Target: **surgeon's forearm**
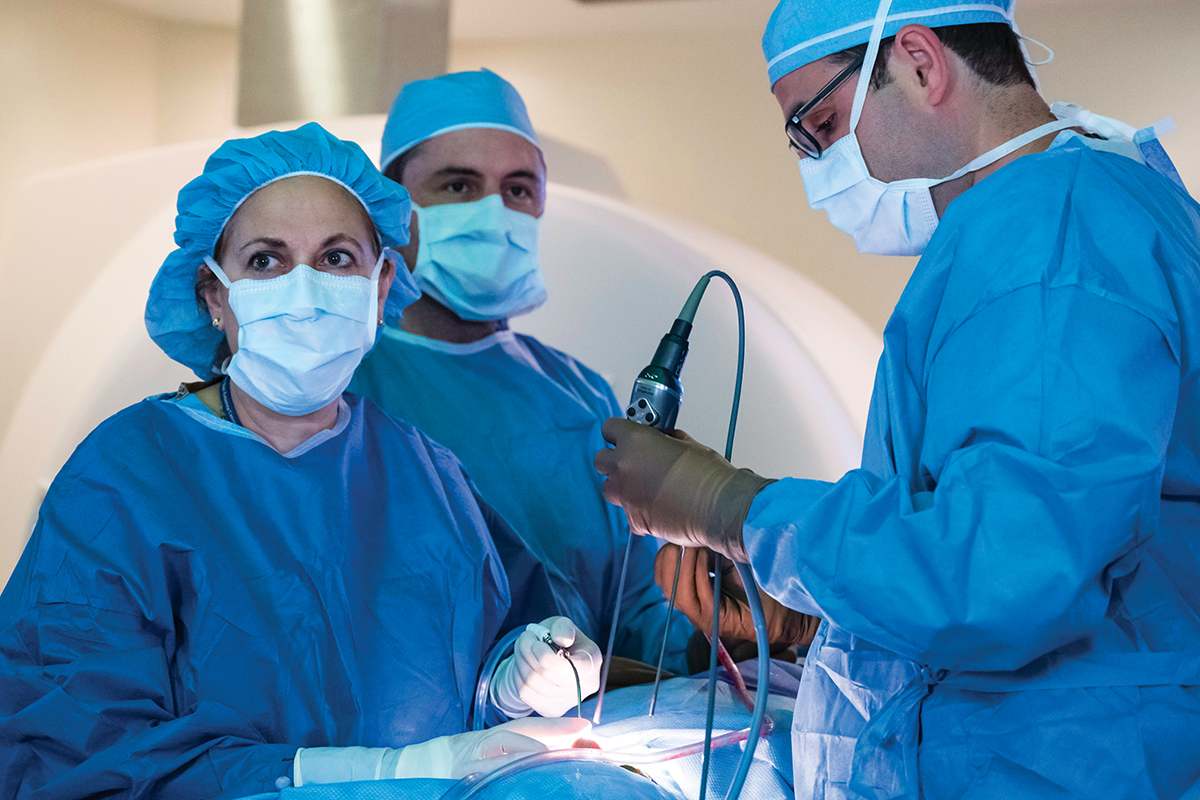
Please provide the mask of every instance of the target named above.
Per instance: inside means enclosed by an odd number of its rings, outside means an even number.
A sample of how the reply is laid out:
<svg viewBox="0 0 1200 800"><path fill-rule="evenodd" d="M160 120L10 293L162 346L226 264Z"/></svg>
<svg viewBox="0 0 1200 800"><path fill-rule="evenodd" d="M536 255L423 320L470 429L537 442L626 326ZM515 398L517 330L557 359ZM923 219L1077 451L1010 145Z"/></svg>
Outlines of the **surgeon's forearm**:
<svg viewBox="0 0 1200 800"><path fill-rule="evenodd" d="M1121 305L1072 286L1047 292L1036 285L995 301L964 324L940 349L928 379L922 461L937 483L926 490L907 476L854 470L835 484L788 478L761 493L753 505L744 536L756 573L773 595L791 607L826 616L840 628L900 654L941 669L1014 670L1072 641L1095 635L1107 618L1111 594L1102 577L1117 560L1134 569L1139 546L1154 530L1179 381L1179 367L1166 339L1152 321ZM1014 345L1003 364L979 363L979 342L1039 342L1046 318L1072 320L1051 348Z"/></svg>
<svg viewBox="0 0 1200 800"><path fill-rule="evenodd" d="M713 504L707 515L706 529L711 543L709 548L737 562L748 563L749 559L745 546L743 535L744 524L755 497L775 480L762 477L749 470L741 469L728 474L726 483L714 496Z"/></svg>

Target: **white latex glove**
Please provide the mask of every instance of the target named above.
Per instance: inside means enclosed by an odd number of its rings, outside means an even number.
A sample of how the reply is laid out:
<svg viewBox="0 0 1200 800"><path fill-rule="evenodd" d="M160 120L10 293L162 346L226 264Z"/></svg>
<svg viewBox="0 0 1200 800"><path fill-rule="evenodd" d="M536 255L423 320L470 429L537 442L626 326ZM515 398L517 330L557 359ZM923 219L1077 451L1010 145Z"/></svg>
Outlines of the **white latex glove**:
<svg viewBox="0 0 1200 800"><path fill-rule="evenodd" d="M493 703L509 717L520 717L535 712L543 717L559 717L577 706L579 694L585 699L599 689L602 658L599 648L566 617L551 617L536 625L529 625L516 641L513 654L498 666L492 680L491 691ZM547 632L557 646L565 649L565 657L543 640ZM579 679L577 688L575 669Z"/></svg>
<svg viewBox="0 0 1200 800"><path fill-rule="evenodd" d="M293 785L298 787L315 784L400 778L440 778L459 779L474 772L489 772L520 758L542 752L550 748L567 748L591 730L589 720L575 718L553 719L531 718L512 721L487 730L440 737L399 749L386 748L342 747L301 748L297 750L293 768Z"/></svg>

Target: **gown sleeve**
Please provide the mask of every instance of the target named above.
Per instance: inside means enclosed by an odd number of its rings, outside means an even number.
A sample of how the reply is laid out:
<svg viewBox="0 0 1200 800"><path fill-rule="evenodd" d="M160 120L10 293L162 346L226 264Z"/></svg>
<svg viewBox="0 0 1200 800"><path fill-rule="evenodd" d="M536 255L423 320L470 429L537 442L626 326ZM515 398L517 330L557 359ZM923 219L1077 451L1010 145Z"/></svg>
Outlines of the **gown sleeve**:
<svg viewBox="0 0 1200 800"><path fill-rule="evenodd" d="M0 602L0 795L11 798L73 798L112 795L152 798L227 798L275 790L275 780L289 774L296 745L266 742L251 723L234 709L214 702L187 703L172 679L177 638L171 597L152 588L168 585L151 575L122 573L103 549L93 546L122 525L118 514L104 504L104 491L82 491L66 497L52 489L26 550Z"/></svg>
<svg viewBox="0 0 1200 800"><path fill-rule="evenodd" d="M825 617L838 627L916 661L944 669L1011 670L1099 630L1111 598L1136 570L1141 550L1156 529L1165 456L1173 425L1180 383L1178 357L1167 334L1153 320L1113 297L1070 284L1055 288L1035 283L1005 293L962 322L927 362L919 486L902 476L882 477L863 470L852 471L835 484L787 478L765 489L755 500L744 530L752 567L769 593L789 606Z"/></svg>
<svg viewBox="0 0 1200 800"><path fill-rule="evenodd" d="M565 613L564 604L554 590L546 568L504 518L477 493L472 484L472 490L504 571L511 596L511 604L502 622L496 627L498 639L513 629ZM493 577L491 583L497 583L499 578Z"/></svg>

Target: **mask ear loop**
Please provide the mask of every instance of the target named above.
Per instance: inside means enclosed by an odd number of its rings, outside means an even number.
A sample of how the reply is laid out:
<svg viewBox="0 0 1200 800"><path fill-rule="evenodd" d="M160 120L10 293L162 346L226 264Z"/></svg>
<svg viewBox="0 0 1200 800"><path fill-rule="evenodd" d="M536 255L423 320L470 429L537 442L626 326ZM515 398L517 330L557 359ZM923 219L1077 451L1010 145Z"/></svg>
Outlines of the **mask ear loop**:
<svg viewBox="0 0 1200 800"><path fill-rule="evenodd" d="M867 50L861 70L853 102L850 121L850 134L854 135L862 112L864 103L881 45L882 35L886 23L892 0L882 0L876 15L871 32Z"/></svg>
<svg viewBox="0 0 1200 800"><path fill-rule="evenodd" d="M1009 22L1013 30L1017 35L1020 48L1034 83L1035 89L1040 93L1042 89L1040 78L1035 67L1044 66L1051 63L1054 59L1055 55L1053 50L1036 39L1022 35L1014 16L1009 16ZM1033 61L1026 42L1032 42L1046 52L1047 56L1042 61Z"/></svg>
<svg viewBox="0 0 1200 800"><path fill-rule="evenodd" d="M393 264L393 269L397 271L405 267L403 259L395 249L386 246L382 248L376 265L372 272L370 280L373 288L373 296L378 295L378 283L385 260L391 260ZM368 323L373 324L377 327L384 325L384 314L378 309L377 304L372 306L373 311L369 316ZM386 296L384 302L386 308Z"/></svg>
<svg viewBox="0 0 1200 800"><path fill-rule="evenodd" d="M381 274L383 265L385 260L391 260L395 261L399 258L399 254L389 247L383 247L377 260L377 262L371 274L370 279L373 283L377 281Z"/></svg>
<svg viewBox="0 0 1200 800"><path fill-rule="evenodd" d="M227 288L231 288L231 282L217 262L210 256L204 256L204 262L223 285Z"/></svg>
<svg viewBox="0 0 1200 800"><path fill-rule="evenodd" d="M223 285L228 289L232 285L224 271L211 256L204 256L204 262ZM216 373L225 376L232 360L232 355L225 358L223 362L215 369Z"/></svg>
<svg viewBox="0 0 1200 800"><path fill-rule="evenodd" d="M1015 6L1004 12L1013 31L1017 36L1020 49L1023 55L1034 83L1035 90L1040 94L1042 87L1036 67L1047 65L1054 60L1055 54L1049 47L1037 40L1023 35L1015 18ZM1048 56L1040 61L1033 61L1026 42L1032 42L1044 50Z"/></svg>
<svg viewBox="0 0 1200 800"><path fill-rule="evenodd" d="M1055 55L1053 50L1043 43L1033 38L1022 35L1018 33L1024 50L1027 63L1030 67L1035 67L1048 65L1054 61ZM1024 42L1031 42L1046 52L1046 57L1039 61L1034 61L1030 58L1027 47L1024 47Z"/></svg>

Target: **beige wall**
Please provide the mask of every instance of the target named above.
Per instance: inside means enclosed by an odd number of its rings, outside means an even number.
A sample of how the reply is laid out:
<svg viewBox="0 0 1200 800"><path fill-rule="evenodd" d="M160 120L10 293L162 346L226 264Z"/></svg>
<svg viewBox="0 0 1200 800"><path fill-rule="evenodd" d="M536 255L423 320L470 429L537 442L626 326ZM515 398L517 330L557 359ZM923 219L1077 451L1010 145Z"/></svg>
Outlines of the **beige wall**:
<svg viewBox="0 0 1200 800"><path fill-rule="evenodd" d="M162 144L219 135L232 124L236 86L237 39L234 29L159 20L96 0L3 0L0 4L0 136L0 186L8 196L14 182L51 169Z"/></svg>
<svg viewBox="0 0 1200 800"><path fill-rule="evenodd" d="M769 253L818 281L880 330L910 271L912 260L860 256L849 241L807 208L794 161L781 143L779 113L766 89L758 41L761 23L756 12L741 26L694 28L683 33L615 34L578 38L454 42L450 58L453 68L491 67L511 78L525 94L536 124L546 133L608 157L633 202L719 229ZM11 216L4 213L15 184L28 176L88 160L158 145L222 135L234 122L237 36L232 28L158 20L101 0L3 0L0 4L0 210L0 243ZM1200 67L1200 4L1193 0L1145 0L1135 3L1100 0L1022 0L1019 17L1025 32L1056 49L1059 58L1042 71L1047 97L1077 100L1098 111L1141 125L1174 114L1181 130L1166 142L1190 185L1200 186ZM0 297L0 341L6 341L4 326L18 321L19 314L3 314L5 297ZM9 348L5 361L11 375L23 357ZM7 415L5 388L0 386L0 420ZM0 250L0 279L10 266Z"/></svg>
<svg viewBox="0 0 1200 800"><path fill-rule="evenodd" d="M0 4L0 144L0 187L8 197L15 182L27 176L86 160L156 144L156 24L146 18L97 3L78 0L6 0Z"/></svg>
<svg viewBox="0 0 1200 800"><path fill-rule="evenodd" d="M692 29L682 33L616 34L578 38L454 42L450 56L453 68L488 66L511 78L525 94L537 127L551 135L608 157L632 202L722 230L784 261L832 291L876 329L881 329L910 271L912 260L860 256L849 241L806 207L795 163L781 143L779 112L767 91L758 43L761 20L748 18L743 26ZM71 164L152 146L222 135L234 122L237 36L233 28L157 20L100 0L5 0L0 3L0 207L0 244L13 216L5 212L14 187L24 178ZM1200 186L1200 64L1200 4L1193 0L1145 0L1135 3L1094 0L1024 0L1019 15L1024 31L1056 49L1059 59L1042 71L1047 97L1073 100L1138 125L1174 114L1181 130L1166 142L1190 185ZM0 296L0 342L30 326L12 306L13 285L4 280L5 296ZM6 348L7 374L20 376L36 354L36 333L32 347ZM0 386L0 420L6 418L10 400L8 386ZM6 256L0 249L0 280L13 264ZM56 322L51 309L39 319Z"/></svg>
<svg viewBox="0 0 1200 800"><path fill-rule="evenodd" d="M831 228L822 214L808 210L796 165L784 144L780 112L767 89L757 24L742 27L649 35L608 35L570 39L457 42L451 54L453 68L490 67L513 81L525 96L535 125L550 134L609 157L632 202L713 227L761 249L820 283L881 331L915 261L857 254L850 239ZM1181 130L1165 141L1192 190L1200 189L1200 52L1200 3L1193 0L1109 4L1100 0L1043 0L1019 3L1018 18L1024 32L1056 50L1057 60L1041 71L1047 98L1071 100L1139 126L1173 114Z"/></svg>
<svg viewBox="0 0 1200 800"><path fill-rule="evenodd" d="M39 176L77 164L171 143L218 136L233 126L238 41L232 28L161 21L99 0L0 0L0 288L0 332L5 380L0 381L0 434L5 428L18 394L53 332L86 287L94 266L89 260L90 241L80 241L67 230L52 241L27 242L21 238L31 214L53 219L57 204L89 203L111 223L102 229L118 239L133 234L123 224L136 215L91 196L49 197L38 191Z"/></svg>
<svg viewBox="0 0 1200 800"><path fill-rule="evenodd" d="M90 284L104 252L111 255L160 204L148 187L181 185L199 166L171 156L162 159L188 174L172 174L152 159L124 160L122 153L223 135L234 122L238 38L233 28L163 21L99 0L0 0L0 353L0 435L4 432L21 389L54 332ZM511 78L524 93L535 122L545 134L607 157L631 202L726 233L777 258L827 288L880 331L912 268L912 260L864 256L806 205L795 163L782 143L780 114L768 93L758 48L759 22L702 28L681 32L610 33L553 40L458 41L450 49L453 68L488 66ZM1200 188L1200 3L1195 0L1022 0L1022 28L1058 51L1058 60L1042 71L1047 97L1072 100L1140 126L1174 114L1181 130L1165 143L1194 191ZM103 181L74 182L69 193L60 189L73 164L109 158L102 170L148 190L115 204ZM96 222L91 232L56 228L53 221L69 214L84 215ZM128 291L144 298L144 279L129 281ZM25 533L7 525L0 540ZM84 380L78 391L102 391Z"/></svg>
<svg viewBox="0 0 1200 800"><path fill-rule="evenodd" d="M238 43L236 32L233 28L164 21L159 24L157 43L157 94L156 137L158 145L222 136L233 126L236 114Z"/></svg>
<svg viewBox="0 0 1200 800"><path fill-rule="evenodd" d="M725 232L779 259L830 290L880 331L912 268L912 260L863 256L818 213L807 209L795 162L782 143L780 114L766 88L755 11L740 25L698 27L682 32L610 33L574 38L454 42L450 55L453 68L492 67L514 81L526 96L535 124L547 134L608 157L631 202ZM89 244L65 231L51 242L25 243L12 222L33 214L52 216L60 203L89 204L111 223L103 227L116 240L131 234L121 226L130 213L91 196L45 197L35 179L23 189L23 208L13 210L8 203L20 182L53 169L160 145L222 135L234 122L237 35L233 28L163 21L99 0L0 0L0 331L5 380L0 382L0 432L6 426L15 398L52 332L86 285ZM1022 0L1019 16L1024 32L1055 48L1059 58L1042 72L1048 98L1070 99L1137 125L1174 114L1181 130L1165 142L1193 190L1200 186L1200 9L1197 0Z"/></svg>

